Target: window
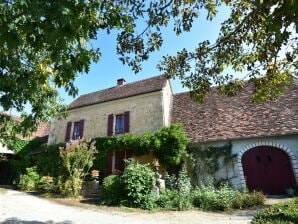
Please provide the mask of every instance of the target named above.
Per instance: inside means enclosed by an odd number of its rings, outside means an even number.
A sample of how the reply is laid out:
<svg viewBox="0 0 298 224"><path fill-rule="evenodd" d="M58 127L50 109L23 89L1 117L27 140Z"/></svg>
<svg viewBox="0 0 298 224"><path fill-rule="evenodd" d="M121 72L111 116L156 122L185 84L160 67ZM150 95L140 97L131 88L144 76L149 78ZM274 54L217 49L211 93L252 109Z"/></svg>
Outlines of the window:
<svg viewBox="0 0 298 224"><path fill-rule="evenodd" d="M72 137L75 141L75 139L79 139L80 137L80 122L75 122L74 125L73 133L73 137Z"/></svg>
<svg viewBox="0 0 298 224"><path fill-rule="evenodd" d="M115 131L116 134L124 133L124 115L122 114L120 115L116 115L116 118Z"/></svg>

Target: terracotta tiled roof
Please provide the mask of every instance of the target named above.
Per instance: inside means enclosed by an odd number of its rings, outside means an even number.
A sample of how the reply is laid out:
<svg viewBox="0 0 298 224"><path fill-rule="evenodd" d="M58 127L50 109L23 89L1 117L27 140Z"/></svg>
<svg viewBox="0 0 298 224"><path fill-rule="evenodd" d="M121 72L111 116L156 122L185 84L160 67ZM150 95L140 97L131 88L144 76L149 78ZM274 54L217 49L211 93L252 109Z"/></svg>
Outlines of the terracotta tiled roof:
<svg viewBox="0 0 298 224"><path fill-rule="evenodd" d="M115 100L142 94L158 91L164 87L166 83L166 77L162 75L138 81L118 86L87 94L80 96L69 105L69 109L72 109L89 105Z"/></svg>
<svg viewBox="0 0 298 224"><path fill-rule="evenodd" d="M50 124L45 122L43 122L39 124L37 129L36 132L32 133L32 134L31 138L37 138L35 137L42 139L47 139L47 138L49 134L50 128Z"/></svg>
<svg viewBox="0 0 298 224"><path fill-rule="evenodd" d="M173 100L172 122L181 122L192 141L198 142L202 142L235 139L257 137L282 135L298 133L298 83L296 82L292 88L288 89L284 95L274 102L260 103L253 103L250 98L253 91L252 86L246 86L236 97L227 97L220 95L214 90L207 96L206 101L202 104L197 103L192 101L188 92L174 95Z"/></svg>
<svg viewBox="0 0 298 224"><path fill-rule="evenodd" d="M50 124L46 122L42 122L38 124L37 130L30 135L31 136L24 138L27 139L32 139L37 137L38 138L46 140L48 137L50 129ZM23 121L21 117L10 114L5 114L7 113L0 112L0 115L5 115L3 116L11 117L14 121L19 122Z"/></svg>

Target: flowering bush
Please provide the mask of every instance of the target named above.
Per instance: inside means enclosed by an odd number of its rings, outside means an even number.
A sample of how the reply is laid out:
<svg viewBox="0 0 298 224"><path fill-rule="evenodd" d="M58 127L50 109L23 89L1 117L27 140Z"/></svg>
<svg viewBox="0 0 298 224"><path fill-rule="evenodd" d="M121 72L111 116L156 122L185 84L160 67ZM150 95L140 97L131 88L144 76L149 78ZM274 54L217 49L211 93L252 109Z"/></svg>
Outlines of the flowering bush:
<svg viewBox="0 0 298 224"><path fill-rule="evenodd" d="M93 156L96 151L94 145L88 143L83 140L79 139L80 140L74 140L67 143L65 147L60 147L60 154L62 161L62 167L65 171L64 176L61 176L58 182L60 193L65 196L73 196L75 197L79 195L81 190L83 180L85 178L93 164L94 156Z"/></svg>

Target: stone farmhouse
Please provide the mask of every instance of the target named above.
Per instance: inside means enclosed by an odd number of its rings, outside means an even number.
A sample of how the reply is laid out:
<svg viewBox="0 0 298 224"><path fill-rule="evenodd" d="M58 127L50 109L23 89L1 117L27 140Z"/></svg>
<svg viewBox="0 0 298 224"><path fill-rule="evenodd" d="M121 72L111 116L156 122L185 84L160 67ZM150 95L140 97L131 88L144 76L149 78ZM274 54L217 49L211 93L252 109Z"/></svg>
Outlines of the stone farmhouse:
<svg viewBox="0 0 298 224"><path fill-rule="evenodd" d="M191 100L189 92L173 94L170 82L163 75L126 84L124 79L119 79L116 86L96 92L79 96L69 106L67 119L54 118L51 122L48 144L59 143L79 138L90 139L101 136L114 136L129 132L142 134L148 131L153 132L163 126L167 126L175 122L180 122L193 143L198 143L208 145L221 145L231 142L233 153L237 155L237 160L229 170L223 167L217 173L217 177L228 177L231 183L237 188L245 188L262 190L269 194L284 194L286 189L297 190L298 180L298 84L297 79L291 89L287 90L277 101L265 103L255 103L251 101L252 87L248 85L235 97L226 97L219 94L213 89L202 105ZM114 168L123 169L123 159L129 157L129 152L118 152L109 152L107 158L108 170L110 174Z"/></svg>

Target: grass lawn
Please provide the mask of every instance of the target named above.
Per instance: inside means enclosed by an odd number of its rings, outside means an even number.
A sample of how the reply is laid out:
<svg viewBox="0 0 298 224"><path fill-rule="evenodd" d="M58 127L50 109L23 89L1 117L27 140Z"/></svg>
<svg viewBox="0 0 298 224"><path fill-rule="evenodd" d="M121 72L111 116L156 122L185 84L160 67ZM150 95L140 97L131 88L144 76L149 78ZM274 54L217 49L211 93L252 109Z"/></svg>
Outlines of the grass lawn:
<svg viewBox="0 0 298 224"><path fill-rule="evenodd" d="M298 197L296 197L296 198L288 202L281 203L274 205L271 206L258 213L251 223L254 224L297 224L298 222Z"/></svg>

